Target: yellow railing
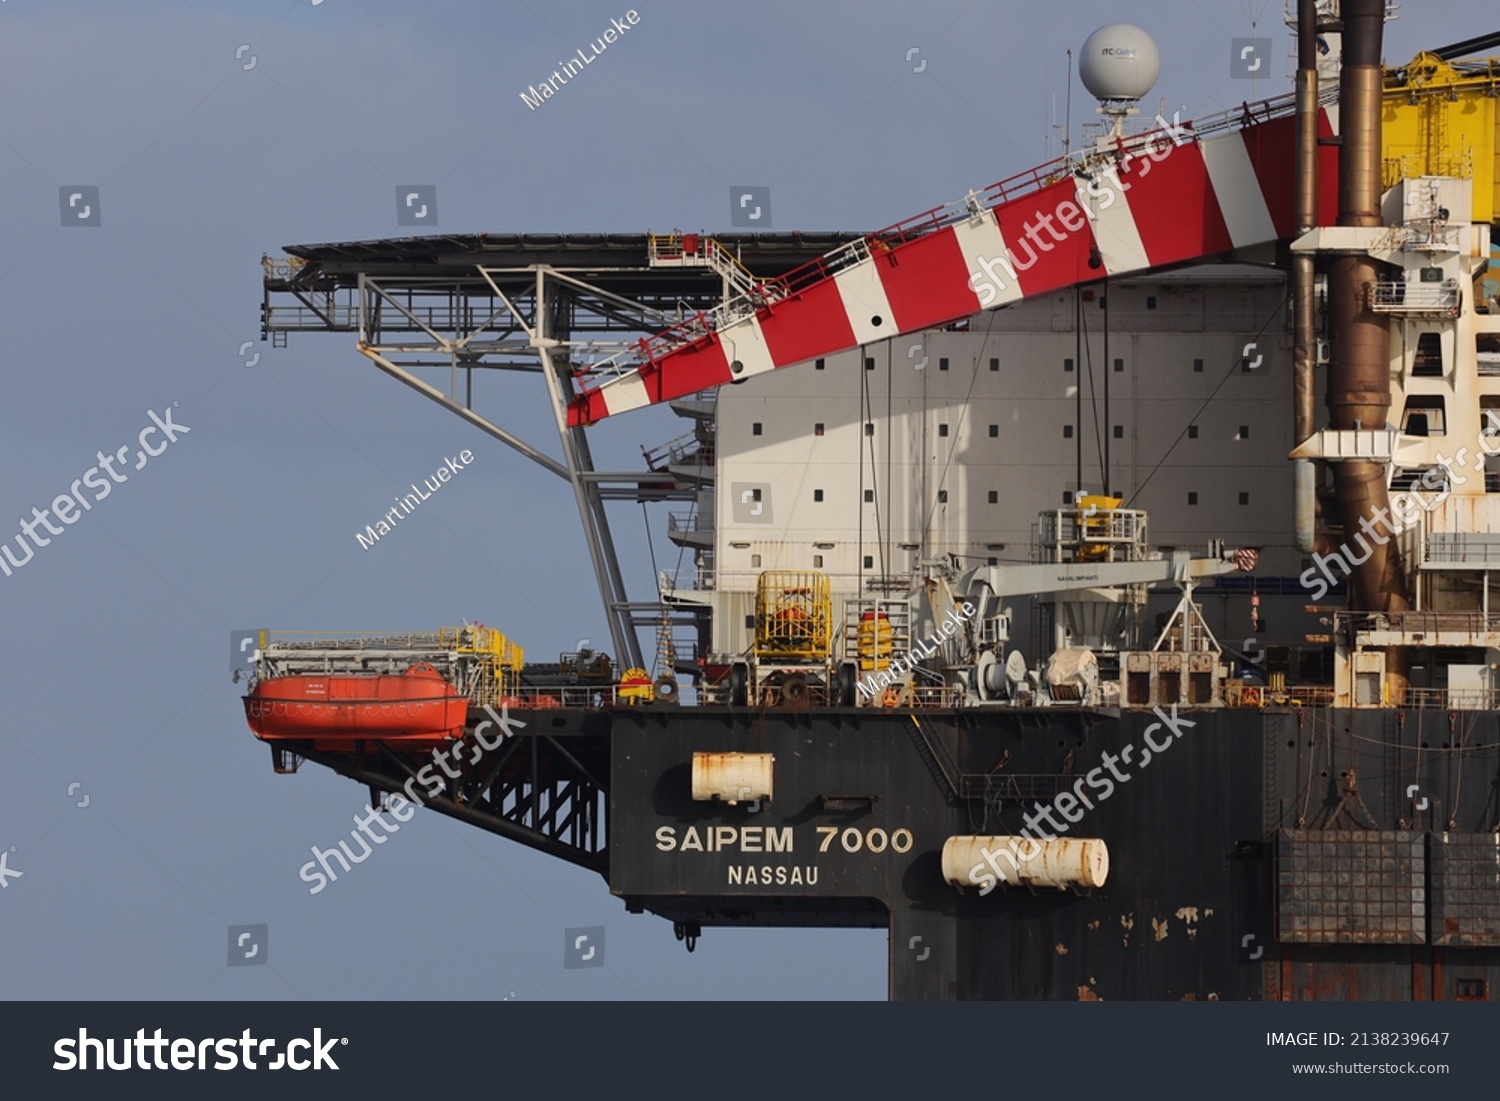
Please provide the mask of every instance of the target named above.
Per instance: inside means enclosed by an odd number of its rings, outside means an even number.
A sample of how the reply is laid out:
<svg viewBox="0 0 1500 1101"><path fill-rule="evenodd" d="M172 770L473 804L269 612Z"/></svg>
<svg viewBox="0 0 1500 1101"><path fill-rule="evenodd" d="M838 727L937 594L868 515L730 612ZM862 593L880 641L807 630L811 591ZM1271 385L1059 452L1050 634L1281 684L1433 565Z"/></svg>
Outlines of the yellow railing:
<svg viewBox="0 0 1500 1101"><path fill-rule="evenodd" d="M862 614L858 623L856 639L856 651L861 672L883 671L888 667L894 652L894 633L888 613L877 611L867 611Z"/></svg>
<svg viewBox="0 0 1500 1101"><path fill-rule="evenodd" d="M1108 558L1112 550L1107 541L1113 536L1113 512L1123 504L1122 498L1096 494L1079 496L1077 503L1081 510L1079 559L1084 561ZM1106 542L1093 542L1089 540L1103 540Z"/></svg>
<svg viewBox="0 0 1500 1101"><path fill-rule="evenodd" d="M766 571L757 578L755 625L755 648L757 657L814 660L826 660L830 651L832 624L832 607L830 585L827 575L814 571Z"/></svg>
<svg viewBox="0 0 1500 1101"><path fill-rule="evenodd" d="M262 262L264 275L266 279L290 280L307 262L305 258L294 256L285 256L274 258L268 255L263 255Z"/></svg>
<svg viewBox="0 0 1500 1101"><path fill-rule="evenodd" d="M738 258L714 238L704 235L697 235L696 250L693 255L700 258L704 264L724 274L742 291L746 291L762 282ZM675 232L668 234L652 234L647 238L650 259L682 261L686 259L684 234Z"/></svg>
<svg viewBox="0 0 1500 1101"><path fill-rule="evenodd" d="M438 633L439 645L456 653L472 653L479 657L475 690L475 702L480 704L493 703L503 697L515 695L519 687L524 658L523 649L496 629L476 625L470 626L440 628Z"/></svg>

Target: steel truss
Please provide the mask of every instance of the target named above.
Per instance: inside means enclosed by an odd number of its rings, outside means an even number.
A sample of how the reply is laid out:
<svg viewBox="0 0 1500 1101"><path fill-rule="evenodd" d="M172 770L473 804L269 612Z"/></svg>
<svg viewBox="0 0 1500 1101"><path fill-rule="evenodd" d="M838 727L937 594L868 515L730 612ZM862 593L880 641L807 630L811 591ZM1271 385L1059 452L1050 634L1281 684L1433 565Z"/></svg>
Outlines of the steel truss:
<svg viewBox="0 0 1500 1101"><path fill-rule="evenodd" d="M397 753L378 742L359 742L352 756L314 750L301 743L274 743L271 751L279 772L295 771L301 757L368 786L373 806L378 806L379 793L417 795L425 807L608 877L607 828L608 786L608 738L602 735L560 736L523 732L511 733L497 749L470 762L462 752L454 758L461 775L453 779L435 765L417 780L429 760ZM430 795L429 777L443 784L442 794Z"/></svg>
<svg viewBox="0 0 1500 1101"><path fill-rule="evenodd" d="M647 667L637 630L659 628L665 608L658 600L632 601L628 596L605 507L606 500L694 500L694 489L657 471L596 471L584 429L566 427L566 409L574 394L573 375L626 348L628 341L573 339L575 332L632 334L654 331L680 317L592 283L573 271L544 265L494 268L476 264L468 275L379 277L360 271L355 288L298 286L295 268L283 269L283 289L297 301L295 306L272 305L268 294L263 316L263 334L293 331L352 331L358 334L358 350L381 370L571 484L614 649L624 666ZM472 406L474 370L513 370L541 373L548 393L564 462L489 420ZM448 368L445 390L415 372L435 368ZM673 622L692 623L675 609L666 611Z"/></svg>
<svg viewBox="0 0 1500 1101"><path fill-rule="evenodd" d="M699 484L668 445L662 454L646 453L643 471L596 471L584 430L566 428L566 407L575 394L575 380L596 370L640 338L719 306L734 287L720 265L662 262L661 245L683 239L635 234L483 234L292 246L282 258L263 257L262 339L283 347L290 332L357 333L359 349L375 366L569 483L575 499L616 657L622 666L647 667L637 632L688 628L702 636L706 612L663 605L658 592L648 601L631 601L626 592L604 502L695 501ZM473 406L473 373L484 369L542 374L553 410L562 461L490 420ZM752 264L760 277L771 277L796 268L859 235L798 233L723 234L713 244L737 269ZM679 672L697 668L691 660L678 663Z"/></svg>

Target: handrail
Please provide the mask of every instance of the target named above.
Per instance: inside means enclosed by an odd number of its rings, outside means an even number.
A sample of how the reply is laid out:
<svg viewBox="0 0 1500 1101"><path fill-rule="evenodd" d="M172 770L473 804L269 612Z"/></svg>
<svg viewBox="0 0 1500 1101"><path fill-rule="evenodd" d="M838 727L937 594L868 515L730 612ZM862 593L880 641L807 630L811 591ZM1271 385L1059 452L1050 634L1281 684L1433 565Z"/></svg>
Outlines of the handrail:
<svg viewBox="0 0 1500 1101"><path fill-rule="evenodd" d="M1382 312L1453 312L1459 309L1461 302L1461 289L1456 280L1446 280L1442 283L1430 284L1397 281L1377 281L1374 285L1373 309Z"/></svg>
<svg viewBox="0 0 1500 1101"><path fill-rule="evenodd" d="M1481 688L1419 688L1408 687L1399 706L1419 710L1494 710L1500 707L1500 690Z"/></svg>
<svg viewBox="0 0 1500 1101"><path fill-rule="evenodd" d="M738 582L744 585L744 589L736 588L732 591L753 592L757 581L764 570L718 570L684 566L677 570L659 570L658 582L663 591L712 591L721 582ZM871 579L883 576L870 573L842 573L822 571L835 589L849 596L863 589L869 591ZM910 585L910 579L903 574L899 579L903 586ZM691 583L686 585L679 584L679 580ZM673 515L684 516L690 514L678 513Z"/></svg>
<svg viewBox="0 0 1500 1101"><path fill-rule="evenodd" d="M1500 631L1500 614L1487 614L1479 612L1462 612L1403 611L1399 612L1334 612L1335 630L1348 627L1360 632L1397 630L1429 633L1440 631L1465 631L1476 633Z"/></svg>
<svg viewBox="0 0 1500 1101"><path fill-rule="evenodd" d="M287 255L280 257L272 257L268 254L263 254L262 259L264 278L268 280L290 281L308 262L305 258L291 255Z"/></svg>

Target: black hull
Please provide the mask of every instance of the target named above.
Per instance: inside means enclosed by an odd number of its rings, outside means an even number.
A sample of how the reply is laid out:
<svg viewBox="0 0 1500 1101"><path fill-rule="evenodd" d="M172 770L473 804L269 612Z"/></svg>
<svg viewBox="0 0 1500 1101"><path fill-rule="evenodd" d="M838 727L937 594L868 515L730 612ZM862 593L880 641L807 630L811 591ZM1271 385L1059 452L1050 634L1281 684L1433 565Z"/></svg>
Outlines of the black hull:
<svg viewBox="0 0 1500 1101"><path fill-rule="evenodd" d="M1500 856L1496 835L1500 724L1489 712L1183 711L1177 738L1151 712L1110 716L1065 710L922 713L844 711L748 713L683 708L616 712L610 722L612 769L609 842L610 888L631 906L689 925L890 925L890 994L893 999L1445 1000L1500 991ZM1102 838L1109 847L1110 871L1104 886L1091 890L955 889L940 874L940 851L950 835L1020 834L1026 817L1053 835ZM688 774L694 751L770 752L775 758L775 799L758 810L690 800ZM1034 813L1061 791L1092 797L1092 810L1074 802L1075 824L1054 809L1061 833ZM1102 798L1106 752L1123 775ZM900 828L911 833L910 851L897 853L891 839ZM1163 749L1140 766L1147 741ZM778 852L767 852L769 829L777 830Z"/></svg>
<svg viewBox="0 0 1500 1101"><path fill-rule="evenodd" d="M734 926L887 927L890 931L890 998L898 1000L1487 1000L1500 996L1500 719L1486 712L1219 709L1180 713L1176 736L1158 713L999 709L912 712L857 709L803 711L651 706L525 713L528 726L424 802L432 809L599 872L631 911L658 913L686 937ZM962 891L944 880L940 853L951 836L1021 834L1029 817L1039 832L1104 841L1111 866L1102 887L1061 890L997 886L984 895L974 875ZM692 800L692 756L703 751L773 754L774 798L760 805ZM395 792L412 783L414 763L371 742L340 755L282 743L274 754L281 769L303 756L377 789ZM1057 830L1036 814L1051 805Z"/></svg>

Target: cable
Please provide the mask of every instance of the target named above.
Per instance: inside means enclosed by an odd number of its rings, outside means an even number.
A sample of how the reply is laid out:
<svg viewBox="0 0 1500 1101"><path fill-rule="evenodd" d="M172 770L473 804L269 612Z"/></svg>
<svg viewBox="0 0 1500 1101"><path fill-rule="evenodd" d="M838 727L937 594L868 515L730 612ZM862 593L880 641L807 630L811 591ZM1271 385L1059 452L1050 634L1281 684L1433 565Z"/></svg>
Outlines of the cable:
<svg viewBox="0 0 1500 1101"><path fill-rule="evenodd" d="M959 439L959 431L971 407L972 394L977 382L980 363L984 361L988 343L992 330L987 328L978 356L974 359L973 370L958 422L951 433L947 456L939 473L937 484L942 484L956 452ZM937 497L933 492L931 505L922 525L922 539L925 547L932 519L936 509Z"/></svg>
<svg viewBox="0 0 1500 1101"><path fill-rule="evenodd" d="M706 464L704 454L705 449L708 445L701 437L698 441L696 475L695 481L701 486L703 482L703 471ZM684 545L679 547L676 565L674 569L674 580L677 573L681 571L683 558L688 548ZM695 493L691 514L696 522L699 517L698 510L698 494ZM717 410L717 394L715 400L715 418L708 423L714 425L713 434L716 442ZM698 421L694 418L693 436L698 437ZM670 475L670 454L666 474ZM654 550L653 551L653 569L655 569ZM642 501L643 510L647 502Z"/></svg>
<svg viewBox="0 0 1500 1101"><path fill-rule="evenodd" d="M1208 406L1242 362L1242 357L1237 357L1229 369L1212 391L1199 407L1163 455L1132 494L1124 507L1129 508L1179 444L1185 438L1190 427L1195 424L1199 416ZM1256 333L1252 343L1258 342L1274 320L1286 310L1286 304L1284 300Z"/></svg>
<svg viewBox="0 0 1500 1101"><path fill-rule="evenodd" d="M866 432L864 425L873 425L872 406L866 385L865 419L861 429L868 441L872 478L872 501L875 511L875 538L878 546L880 575L883 579L888 574L886 548L888 537L881 509L880 484L876 475L878 465L873 432ZM890 429L892 413L892 389L893 377L890 372L890 357L888 344L887 431L886 486L889 493L892 439L893 434ZM863 544L861 544L861 573L863 570ZM861 370L862 377L868 376L871 372Z"/></svg>
<svg viewBox="0 0 1500 1101"><path fill-rule="evenodd" d="M1075 419L1074 424L1075 446L1075 476L1074 497L1075 501L1081 490L1083 478L1082 470L1083 458L1081 428L1082 396L1082 308L1081 287L1074 285L1075 303L1075 355L1074 359L1075 379Z"/></svg>
<svg viewBox="0 0 1500 1101"><path fill-rule="evenodd" d="M1095 388L1091 354L1091 345L1087 339L1086 324L1086 319L1083 323L1085 340L1083 341L1084 353L1087 363L1091 406L1093 414L1096 443L1096 452L1099 456L1102 464L1102 442L1099 437L1099 422L1097 396ZM1081 491L1081 484L1079 490L1075 492L1075 502ZM1082 380L1080 375L1079 384L1081 389ZM1081 434L1081 425L1076 431ZM1080 312L1080 317L1085 316Z"/></svg>
<svg viewBox="0 0 1500 1101"><path fill-rule="evenodd" d="M660 583L661 575L658 566L654 549L654 543L647 505L644 499L641 503L643 522L647 532L648 550L652 566L653 575L658 578L658 599L661 600ZM665 605L663 601L664 616L669 615L665 610ZM653 666L655 666L655 658L653 658ZM653 674L659 671L653 669Z"/></svg>
<svg viewBox="0 0 1500 1101"><path fill-rule="evenodd" d="M859 472L859 494L857 502L858 515L857 522L857 548L856 599L863 593L863 534L865 465L864 460L864 447L861 439L868 410L868 386L864 369L864 350L862 345L859 350L858 377L860 381L859 392L859 407L860 435L856 435L856 453Z"/></svg>
<svg viewBox="0 0 1500 1101"><path fill-rule="evenodd" d="M701 422L696 416L692 418L693 427L692 434L698 443L694 483L701 487L705 480L702 473L707 465L706 452L712 447L717 461L717 393L715 391L715 417ZM658 601L665 608L661 586L661 575L655 554L647 500L641 500L644 521L646 525L652 568L658 584ZM701 657L704 651L700 617L694 613L694 642L695 654ZM684 544L678 548L673 574L674 587L682 571L684 558L688 548ZM691 515L696 523L699 518L698 507L699 492L695 492ZM695 558L696 584L702 585L701 568ZM669 449L666 474L670 477L671 455ZM717 577L712 584L717 588Z"/></svg>
<svg viewBox="0 0 1500 1101"><path fill-rule="evenodd" d="M1110 382L1113 365L1110 355L1109 340L1110 335L1108 282L1107 278L1103 286L1101 303L1104 315L1103 332L1103 384L1104 426L1101 463L1102 489L1105 496L1111 496L1111 478L1112 474L1111 451L1112 425L1110 403ZM1096 423L1096 436L1098 431Z"/></svg>
<svg viewBox="0 0 1500 1101"><path fill-rule="evenodd" d="M890 429L893 419L893 366L891 358L892 345L889 339L886 343L887 359L887 386L886 475L885 486L887 494L891 493L893 482L892 470L894 433ZM893 527L893 521L889 514L893 510L889 507L883 523L877 505L877 526L880 536L880 560L882 584L890 574L887 550Z"/></svg>
<svg viewBox="0 0 1500 1101"><path fill-rule="evenodd" d="M885 547L880 506L880 484L876 475L878 464L875 450L873 433L866 432L865 425L873 425L868 382L868 376L871 372L864 370L864 346L861 346L860 376L862 381L861 431L867 441L872 483L870 492L875 511L875 536L880 546L881 564L881 575L885 576ZM859 503L860 510L859 585L861 594L864 589L863 498ZM861 467L861 487L863 483L864 454L862 448L860 461ZM890 436L888 411L887 432L888 441Z"/></svg>

